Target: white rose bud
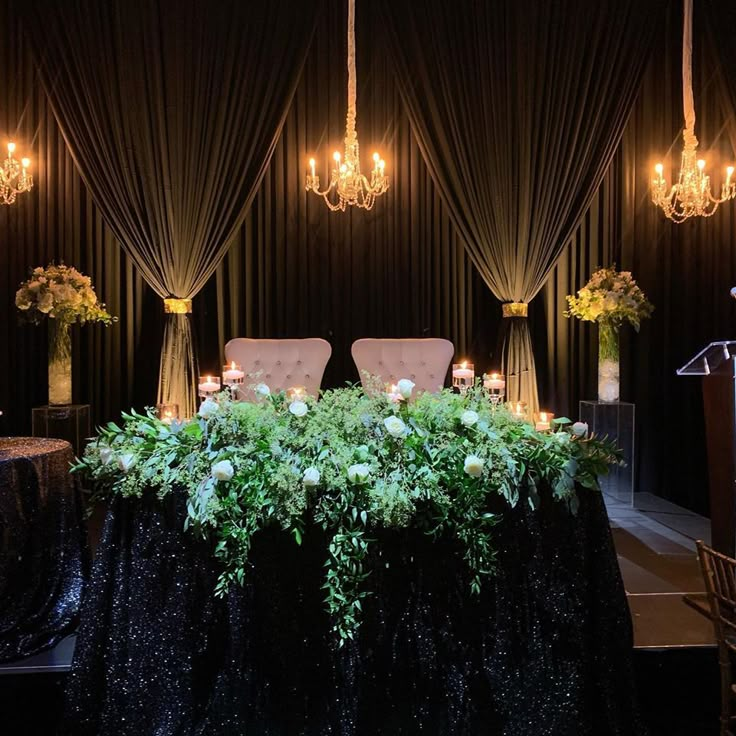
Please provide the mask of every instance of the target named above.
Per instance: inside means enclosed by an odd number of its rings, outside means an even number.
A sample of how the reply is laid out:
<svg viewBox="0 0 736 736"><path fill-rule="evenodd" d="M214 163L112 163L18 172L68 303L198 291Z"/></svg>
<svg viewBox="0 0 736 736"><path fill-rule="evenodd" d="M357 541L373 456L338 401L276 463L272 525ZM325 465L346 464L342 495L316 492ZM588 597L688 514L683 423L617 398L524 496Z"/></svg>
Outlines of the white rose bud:
<svg viewBox="0 0 736 736"><path fill-rule="evenodd" d="M355 484L361 484L366 482L370 474L370 467L366 464L356 464L349 467L347 473L349 481Z"/></svg>
<svg viewBox="0 0 736 736"><path fill-rule="evenodd" d="M474 455L468 455L465 460L464 465L464 469L465 473L475 478L481 477L484 467L484 460Z"/></svg>
<svg viewBox="0 0 736 736"><path fill-rule="evenodd" d="M415 383L408 379L402 379L398 381L397 386L398 391L405 400L407 400L411 397L413 390L415 386Z"/></svg>
<svg viewBox="0 0 736 736"><path fill-rule="evenodd" d="M305 487L313 487L318 486L321 478L319 470L315 467L308 467L304 472L302 481Z"/></svg>
<svg viewBox="0 0 736 736"><path fill-rule="evenodd" d="M589 430L588 424L584 422L575 422L572 426L572 431L575 436L579 437L583 437L587 435Z"/></svg>
<svg viewBox="0 0 736 736"><path fill-rule="evenodd" d="M289 410L291 414L297 417L303 417L309 411L308 406L305 402L301 401L293 401L289 406Z"/></svg>
<svg viewBox="0 0 736 736"><path fill-rule="evenodd" d="M477 423L479 418L478 413L472 410L465 410L461 416L461 423L466 427L471 427Z"/></svg>
<svg viewBox="0 0 736 736"><path fill-rule="evenodd" d="M99 451L100 462L101 461L103 465L109 465L112 461L114 457L114 453L112 449L108 447L102 447Z"/></svg>
<svg viewBox="0 0 736 736"><path fill-rule="evenodd" d="M394 438L400 438L405 436L407 432L407 428L402 419L393 415L384 419L383 422L387 432Z"/></svg>
<svg viewBox="0 0 736 736"><path fill-rule="evenodd" d="M264 383L260 383L255 386L255 393L259 396L264 398L270 396L271 392L268 385Z"/></svg>
<svg viewBox="0 0 736 736"><path fill-rule="evenodd" d="M125 473L127 473L135 462L135 456L131 453L127 453L118 457L118 465L119 469Z"/></svg>
<svg viewBox="0 0 736 736"><path fill-rule="evenodd" d="M212 476L219 481L228 481L232 479L234 475L234 469L232 463L228 460L222 460L213 465L211 469Z"/></svg>
<svg viewBox="0 0 736 736"><path fill-rule="evenodd" d="M219 410L219 404L214 400L210 398L206 398L202 403L198 411L198 415L204 419L208 419Z"/></svg>

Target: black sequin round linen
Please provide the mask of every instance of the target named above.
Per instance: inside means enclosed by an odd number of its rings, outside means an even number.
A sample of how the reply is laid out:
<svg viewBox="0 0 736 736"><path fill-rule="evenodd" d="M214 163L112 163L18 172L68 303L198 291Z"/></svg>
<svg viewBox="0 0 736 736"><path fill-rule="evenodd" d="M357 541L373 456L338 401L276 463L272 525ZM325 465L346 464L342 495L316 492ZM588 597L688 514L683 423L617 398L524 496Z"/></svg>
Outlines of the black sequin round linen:
<svg viewBox="0 0 736 736"><path fill-rule="evenodd" d="M70 444L62 440L29 438L0 438L0 662L15 660L49 648L74 630L88 572L88 552L79 484L69 471L74 456Z"/></svg>
<svg viewBox="0 0 736 736"><path fill-rule="evenodd" d="M421 734L436 736L632 736L643 733L636 715L631 666L631 623L605 511L599 495L581 490L582 505L576 518L551 501L534 513L521 503L498 527L498 571L480 598L469 595L464 566L451 540L432 541L415 531L380 533L368 583L375 594L367 602L358 640L339 650L329 632L322 591L325 538L317 528L308 530L301 548L279 531L263 532L255 541L248 584L221 601L212 596L217 570L209 545L183 530L183 499L112 502L85 604L68 690L66 733L76 736L351 736Z"/></svg>

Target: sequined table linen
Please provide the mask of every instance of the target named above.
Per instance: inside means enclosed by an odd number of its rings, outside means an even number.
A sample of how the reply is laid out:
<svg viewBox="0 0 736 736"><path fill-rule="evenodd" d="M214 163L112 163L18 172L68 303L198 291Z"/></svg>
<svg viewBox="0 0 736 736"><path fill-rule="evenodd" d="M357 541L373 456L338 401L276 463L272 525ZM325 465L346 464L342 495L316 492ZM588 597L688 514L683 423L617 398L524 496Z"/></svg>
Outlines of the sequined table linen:
<svg viewBox="0 0 736 736"><path fill-rule="evenodd" d="M61 440L29 438L0 438L0 661L10 661L34 654L54 645L75 628L88 570L88 553L78 481L68 471L74 457L70 444Z"/></svg>
<svg viewBox="0 0 736 736"><path fill-rule="evenodd" d="M605 511L599 495L583 490L580 512L573 518L561 505L548 501L535 513L523 502L498 525L498 571L479 598L470 595L463 561L451 539L433 541L414 530L380 534L368 584L375 594L364 601L364 622L356 641L338 649L331 634L323 600L325 539L318 528L307 529L302 547L279 531L263 531L254 541L247 583L224 600L212 596L218 570L209 545L183 529L184 499L114 500L108 515L85 604L68 691L66 732L78 736L394 736L420 734L435 736L632 736L642 733L636 715L631 664L631 623Z"/></svg>

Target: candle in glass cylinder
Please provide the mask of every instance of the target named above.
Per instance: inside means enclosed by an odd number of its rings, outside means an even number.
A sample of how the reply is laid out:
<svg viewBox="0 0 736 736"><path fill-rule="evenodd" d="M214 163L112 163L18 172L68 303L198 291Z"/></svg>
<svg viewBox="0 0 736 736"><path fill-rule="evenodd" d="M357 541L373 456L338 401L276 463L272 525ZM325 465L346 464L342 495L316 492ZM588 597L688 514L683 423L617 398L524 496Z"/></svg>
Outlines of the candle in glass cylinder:
<svg viewBox="0 0 736 736"><path fill-rule="evenodd" d="M394 384L386 384L386 395L389 401L393 403L398 403L402 401L402 396L398 389L398 385Z"/></svg>
<svg viewBox="0 0 736 736"><path fill-rule="evenodd" d="M520 419L526 419L526 402L520 401L510 403L509 407L512 414L515 418Z"/></svg>
<svg viewBox="0 0 736 736"><path fill-rule="evenodd" d="M474 379L474 365L466 360L458 364L453 364L452 369L453 387L456 387L463 391L472 386Z"/></svg>
<svg viewBox="0 0 736 736"><path fill-rule="evenodd" d="M550 430L551 426L552 419L554 418L554 414L547 412L540 412L537 416L535 424L535 429L538 431L546 431Z"/></svg>
<svg viewBox="0 0 736 736"><path fill-rule="evenodd" d="M176 404L160 404L156 406L156 414L159 419L166 424L171 424L174 420L178 419L179 411L179 406Z"/></svg>
<svg viewBox="0 0 736 736"><path fill-rule="evenodd" d="M209 375L200 377L198 386L199 396L203 398L210 396L215 393L219 392L221 388L221 382L220 377L212 376Z"/></svg>
<svg viewBox="0 0 736 736"><path fill-rule="evenodd" d="M232 361L231 364L223 366L222 381L225 385L233 385L240 384L243 382L245 374L240 365L236 365L235 361Z"/></svg>
<svg viewBox="0 0 736 736"><path fill-rule="evenodd" d="M296 401L303 401L307 394L306 387L302 386L295 386L287 389L287 398L290 403Z"/></svg>
<svg viewBox="0 0 736 736"><path fill-rule="evenodd" d="M486 376L484 380L484 385L485 389L501 391L505 389L506 383L503 374L493 373Z"/></svg>

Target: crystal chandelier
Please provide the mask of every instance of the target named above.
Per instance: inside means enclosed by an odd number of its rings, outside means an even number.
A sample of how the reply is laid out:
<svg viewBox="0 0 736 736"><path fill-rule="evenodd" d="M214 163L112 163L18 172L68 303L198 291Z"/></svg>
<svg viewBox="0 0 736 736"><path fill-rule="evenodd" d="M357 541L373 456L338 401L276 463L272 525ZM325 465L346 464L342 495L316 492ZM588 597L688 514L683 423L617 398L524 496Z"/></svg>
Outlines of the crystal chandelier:
<svg viewBox="0 0 736 736"><path fill-rule="evenodd" d="M13 156L16 145L12 142L7 143L8 157L4 160L0 169L0 203L7 205L12 205L15 201L18 194L29 191L33 186L33 177L27 172L30 165L30 160L26 158L21 159L20 164Z"/></svg>
<svg viewBox="0 0 736 736"><path fill-rule="evenodd" d="M698 139L695 135L695 116L692 81L692 0L684 0L683 27L683 105L685 122L683 132L684 145L682 154L681 167L676 185L669 188L663 176L663 164L657 163L655 167L655 175L651 184L652 202L661 208L667 217L677 223L681 223L693 216L709 217L713 215L720 204L736 196L736 183L732 182L733 166L726 167L726 180L722 185L720 195L716 198L711 191L710 177L705 173L705 160L697 158Z"/></svg>
<svg viewBox="0 0 736 736"><path fill-rule="evenodd" d="M337 150L333 156L335 162L328 187L321 191L319 177L315 172L315 159L309 160L310 170L306 178L306 189L322 197L331 211L345 211L347 204L369 210L373 207L376 197L387 191L389 187L389 178L385 174L385 163L378 153L373 154L373 167L369 180L360 170L359 146L356 130L357 109L356 104L356 87L355 40L354 24L355 16L355 0L349 0L348 5L347 61L348 71L348 103L344 144L344 158Z"/></svg>

